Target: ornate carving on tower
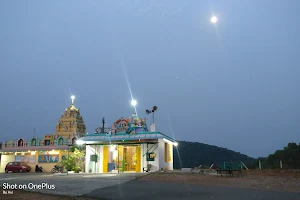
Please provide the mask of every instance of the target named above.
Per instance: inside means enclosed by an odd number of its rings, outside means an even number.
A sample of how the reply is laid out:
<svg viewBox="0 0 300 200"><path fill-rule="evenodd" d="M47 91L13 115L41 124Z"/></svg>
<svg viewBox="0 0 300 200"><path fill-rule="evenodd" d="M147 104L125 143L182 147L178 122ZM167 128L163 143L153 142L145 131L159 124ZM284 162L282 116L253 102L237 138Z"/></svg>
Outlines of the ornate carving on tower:
<svg viewBox="0 0 300 200"><path fill-rule="evenodd" d="M57 137L61 136L65 138L69 138L70 136L71 135L77 137L81 137L86 134L86 127L83 120L81 114L80 116L80 111L79 109L75 107L74 102L75 98L73 95L71 98L72 101L71 104L68 108L65 109L64 113L59 120L56 126L56 130L55 134Z"/></svg>

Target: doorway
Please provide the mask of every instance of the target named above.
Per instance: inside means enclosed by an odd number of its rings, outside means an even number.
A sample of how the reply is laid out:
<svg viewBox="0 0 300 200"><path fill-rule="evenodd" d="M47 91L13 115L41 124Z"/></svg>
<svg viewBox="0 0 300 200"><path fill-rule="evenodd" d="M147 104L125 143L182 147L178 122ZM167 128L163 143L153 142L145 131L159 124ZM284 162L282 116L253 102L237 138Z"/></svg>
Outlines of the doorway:
<svg viewBox="0 0 300 200"><path fill-rule="evenodd" d="M141 162L140 145L121 145L123 146L118 146L117 150L118 154L117 156L112 156L114 157L114 161L116 167L119 171L120 172L140 172L141 166L140 168Z"/></svg>

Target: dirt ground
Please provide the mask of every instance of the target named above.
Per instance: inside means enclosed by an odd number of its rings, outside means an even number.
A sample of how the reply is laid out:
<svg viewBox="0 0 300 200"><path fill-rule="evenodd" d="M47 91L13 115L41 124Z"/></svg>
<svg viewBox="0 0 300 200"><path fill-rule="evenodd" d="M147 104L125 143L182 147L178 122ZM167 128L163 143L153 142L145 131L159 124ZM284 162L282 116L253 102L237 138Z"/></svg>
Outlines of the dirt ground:
<svg viewBox="0 0 300 200"><path fill-rule="evenodd" d="M243 171L243 177L237 177L235 173L235 177L229 177L223 176L223 177L212 175L201 174L193 172L189 173L171 172L162 172L152 173L148 175L138 178L141 180L153 181L166 182L176 182L186 184L209 185L220 186L233 187L254 189L273 190L281 191L300 192L300 170L291 170L287 171L275 170L251 170L247 171ZM44 194L16 190L13 195L5 195L1 194L0 199L10 200L93 200L92 198L74 197L60 196Z"/></svg>
<svg viewBox="0 0 300 200"><path fill-rule="evenodd" d="M284 170L286 171L278 170L251 170L247 171L243 171L243 177L237 177L236 173L234 177L228 177L224 176L222 177L214 175L208 175L196 173L187 173L173 172L165 173L159 172L151 174L140 178L142 180L154 181L169 182L180 182L186 184L209 185L220 186L233 187L255 189L264 189L281 191L300 192L300 170Z"/></svg>

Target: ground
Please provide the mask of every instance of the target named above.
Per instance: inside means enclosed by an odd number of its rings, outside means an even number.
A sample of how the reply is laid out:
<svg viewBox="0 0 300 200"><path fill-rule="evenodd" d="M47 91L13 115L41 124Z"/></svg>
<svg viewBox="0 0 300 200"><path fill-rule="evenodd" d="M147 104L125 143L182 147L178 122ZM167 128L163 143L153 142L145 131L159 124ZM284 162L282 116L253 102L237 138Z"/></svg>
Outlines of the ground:
<svg viewBox="0 0 300 200"><path fill-rule="evenodd" d="M227 177L218 177L215 175L208 175L189 172L185 173L177 172L159 172L146 174L94 175L82 175L54 176L51 174L21 174L17 173L11 174L0 174L0 183L21 184L27 184L29 183L40 184L44 182L51 184L55 184L56 188L52 191L42 191L36 190L33 192L14 190L14 195L1 195L0 199L21 199L25 200L29 199L58 200L79 200L106 199L181 199L223 199L241 199L245 200L256 199L279 199L300 200L300 170L280 171L276 170L258 171L243 171L244 176L231 178ZM49 194L41 194L35 192L46 192ZM71 196L55 196L57 195L73 195Z"/></svg>
<svg viewBox="0 0 300 200"><path fill-rule="evenodd" d="M197 173L177 173L179 172L162 173L160 172L141 177L140 180L154 181L167 182L179 182L185 184L208 185L243 188L258 189L267 189L280 191L299 192L300 194L300 170L252 170L246 171L246 169L243 173L243 177L237 177L237 173L234 178L222 177L218 176L218 178L214 175L200 175Z"/></svg>

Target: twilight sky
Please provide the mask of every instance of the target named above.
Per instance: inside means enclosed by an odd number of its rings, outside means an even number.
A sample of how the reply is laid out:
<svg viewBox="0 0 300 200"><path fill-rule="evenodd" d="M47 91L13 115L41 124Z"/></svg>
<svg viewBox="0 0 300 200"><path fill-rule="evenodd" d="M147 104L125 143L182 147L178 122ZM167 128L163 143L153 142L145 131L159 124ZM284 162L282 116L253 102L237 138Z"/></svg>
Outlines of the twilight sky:
<svg viewBox="0 0 300 200"><path fill-rule="evenodd" d="M132 113L130 89L134 98L138 101L137 110L140 116L145 117L145 110L157 106L156 120L158 130L171 136L173 129L174 139L200 142L228 148L254 157L265 156L286 146L288 142L300 142L300 105L300 55L299 19L300 1L296 0L283 1L279 0L192 0L188 1L170 0L68 1L64 0L50 1L19 1L1 0L0 5L0 89L1 93L0 114L0 141L22 137L30 139L33 135L33 129L36 128L36 135L41 137L45 134L54 133L56 124L64 110L70 103L71 93L76 96L75 105L81 109L81 113L87 126L87 132L93 132L101 123L101 119L104 115L109 126L120 117L129 117ZM210 17L214 14L220 19L216 25L210 24Z"/></svg>

